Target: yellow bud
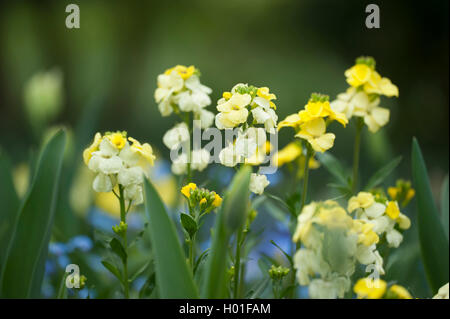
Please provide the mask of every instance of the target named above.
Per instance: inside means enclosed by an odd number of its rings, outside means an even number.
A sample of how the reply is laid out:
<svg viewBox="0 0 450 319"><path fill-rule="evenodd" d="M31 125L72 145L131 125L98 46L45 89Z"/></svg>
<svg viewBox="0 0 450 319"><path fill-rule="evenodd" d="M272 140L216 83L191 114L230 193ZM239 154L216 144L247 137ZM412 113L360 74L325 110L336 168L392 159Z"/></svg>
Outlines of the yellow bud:
<svg viewBox="0 0 450 319"><path fill-rule="evenodd" d="M182 187L181 192L186 198L190 198L191 194L191 190L195 190L197 187L198 186L194 183L189 183L189 184Z"/></svg>

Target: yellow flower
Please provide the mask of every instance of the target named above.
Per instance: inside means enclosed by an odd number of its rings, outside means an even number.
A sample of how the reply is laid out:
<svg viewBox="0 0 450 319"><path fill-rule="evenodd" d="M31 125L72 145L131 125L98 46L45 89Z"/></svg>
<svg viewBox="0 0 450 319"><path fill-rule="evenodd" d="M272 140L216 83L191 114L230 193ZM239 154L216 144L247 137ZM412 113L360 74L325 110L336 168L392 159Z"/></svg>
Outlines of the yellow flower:
<svg viewBox="0 0 450 319"><path fill-rule="evenodd" d="M116 132L111 134L106 135L106 136L115 147L120 150L125 146L126 142L126 136L120 132Z"/></svg>
<svg viewBox="0 0 450 319"><path fill-rule="evenodd" d="M400 211L398 205L396 201L390 201L387 206L386 209L386 213L391 219L395 220L399 217L400 213Z"/></svg>
<svg viewBox="0 0 450 319"><path fill-rule="evenodd" d="M216 193L214 193L214 199L212 203L213 207L218 207L220 206L222 202L222 198Z"/></svg>
<svg viewBox="0 0 450 319"><path fill-rule="evenodd" d="M269 101L270 107L276 110L276 105L270 100L276 100L276 95L272 93L269 93L269 88L267 87L260 87L262 88L258 88L256 93L257 95L258 96L263 98Z"/></svg>
<svg viewBox="0 0 450 319"><path fill-rule="evenodd" d="M324 152L332 147L334 144L335 135L331 133L326 133L326 126L325 122L323 118L317 118L300 125L300 131L294 136L307 140L310 144L313 149L317 152Z"/></svg>
<svg viewBox="0 0 450 319"><path fill-rule="evenodd" d="M389 289L388 291L388 295L390 299L413 299L413 298L406 288L402 287L404 286L397 285L392 285Z"/></svg>
<svg viewBox="0 0 450 319"><path fill-rule="evenodd" d="M357 64L345 71L345 75L347 79L347 83L353 87L358 87L368 82L372 74L373 70L372 68L365 64Z"/></svg>
<svg viewBox="0 0 450 319"><path fill-rule="evenodd" d="M358 235L358 243L362 243L366 246L370 246L379 242L379 237L373 230L374 225L371 223L366 222L363 220L354 220L353 225L353 229Z"/></svg>
<svg viewBox="0 0 450 319"><path fill-rule="evenodd" d="M369 207L375 202L374 197L371 193L365 192L360 192L355 196L351 197L348 203L348 207L347 209L350 213L359 208L367 208Z"/></svg>
<svg viewBox="0 0 450 319"><path fill-rule="evenodd" d="M207 203L207 199L206 198L202 198L199 203L201 205Z"/></svg>
<svg viewBox="0 0 450 319"><path fill-rule="evenodd" d="M224 92L222 96L223 96L224 99L228 100L232 97L232 93L230 92Z"/></svg>
<svg viewBox="0 0 450 319"><path fill-rule="evenodd" d="M376 71L373 71L368 82L364 84L364 91L369 94L377 94L384 95L389 97L394 96L398 97L399 94L398 87L392 83L390 79L386 78L382 78Z"/></svg>
<svg viewBox="0 0 450 319"><path fill-rule="evenodd" d="M196 70L194 66L190 65L192 66L187 67L183 65L177 65L174 67L166 70L164 74L167 75L171 74L173 70L174 71L176 72L185 80L192 76Z"/></svg>
<svg viewBox="0 0 450 319"><path fill-rule="evenodd" d="M356 294L358 298L377 299L381 299L385 293L387 285L385 281L378 279L374 280L369 278L363 278L358 280L353 289Z"/></svg>
<svg viewBox="0 0 450 319"><path fill-rule="evenodd" d="M302 149L301 145L297 142L291 142L286 146L275 154L274 157L274 161L275 165L279 167L285 164L293 161L297 158L302 154Z"/></svg>
<svg viewBox="0 0 450 319"><path fill-rule="evenodd" d="M192 191L195 190L197 187L198 186L194 183L189 183L189 184L182 187L181 192L186 198L190 198L191 194L191 189Z"/></svg>
<svg viewBox="0 0 450 319"><path fill-rule="evenodd" d="M92 153L98 150L100 143L102 140L102 136L100 133L96 133L93 143L87 148L84 150L83 155L84 162L87 166L89 162L89 161L92 156Z"/></svg>
<svg viewBox="0 0 450 319"><path fill-rule="evenodd" d="M387 191L392 200L395 200L399 202L402 206L406 206L411 200L415 195L415 191L412 187L411 189L411 184L409 181L405 181L401 179L398 179L395 187L389 187Z"/></svg>
<svg viewBox="0 0 450 319"><path fill-rule="evenodd" d="M250 104L251 100L251 96L248 94L244 94L236 93L231 96L229 100L221 100L224 102L219 101L220 104L217 105L217 110L220 112L217 116L217 121L225 128L233 128L242 123L246 122L249 112L246 107Z"/></svg>
<svg viewBox="0 0 450 319"><path fill-rule="evenodd" d="M300 114L296 113L288 116L282 121L278 124L278 130L279 130L284 127L292 127L296 128L297 127L301 124L301 120L299 115Z"/></svg>
<svg viewBox="0 0 450 319"><path fill-rule="evenodd" d="M131 143L132 141L131 149L136 152L140 154L143 158L144 160L144 164L148 163L152 166L154 164L155 156L154 156L152 147L147 143L141 144L140 142L133 138L129 137L128 139Z"/></svg>

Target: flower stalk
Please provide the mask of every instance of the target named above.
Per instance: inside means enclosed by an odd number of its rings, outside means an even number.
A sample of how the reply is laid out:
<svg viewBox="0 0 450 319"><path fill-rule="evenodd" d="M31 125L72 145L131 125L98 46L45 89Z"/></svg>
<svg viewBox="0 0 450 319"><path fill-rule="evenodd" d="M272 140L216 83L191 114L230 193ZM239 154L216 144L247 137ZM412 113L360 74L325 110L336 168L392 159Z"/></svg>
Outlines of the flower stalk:
<svg viewBox="0 0 450 319"><path fill-rule="evenodd" d="M127 228L125 228L121 233L121 234L126 255L125 259L122 259L123 263L124 276L123 277L124 294L126 299L129 299L129 291L128 268L128 261L127 263L128 257L127 259L128 254L127 233ZM120 210L120 214L121 222L126 223L126 219L127 211L129 210L130 206L129 204L128 209L125 208L124 189L122 185L119 185L119 194Z"/></svg>
<svg viewBox="0 0 450 319"><path fill-rule="evenodd" d="M363 118L359 117L357 119L356 126L356 130L354 147L353 162L353 167L352 188L352 193L355 194L357 190L358 178L359 161L360 153L361 135L362 129L364 125L364 121Z"/></svg>

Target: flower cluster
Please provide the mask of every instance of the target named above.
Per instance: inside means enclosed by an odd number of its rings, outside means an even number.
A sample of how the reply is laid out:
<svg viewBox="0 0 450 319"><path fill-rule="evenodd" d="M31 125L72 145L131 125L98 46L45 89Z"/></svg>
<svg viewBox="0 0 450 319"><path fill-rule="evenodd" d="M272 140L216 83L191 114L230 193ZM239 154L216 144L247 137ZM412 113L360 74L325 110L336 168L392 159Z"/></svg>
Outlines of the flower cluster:
<svg viewBox="0 0 450 319"><path fill-rule="evenodd" d="M356 263L367 265L379 274L384 274L383 261L375 245L379 242L379 237L373 230L373 224L364 220L354 219L336 202L330 200L323 202L314 202L304 207L298 218L298 223L293 238L294 242L301 241L304 247L298 250L294 257L295 268L297 269L297 279L301 285L309 285L309 294L311 298L342 298L350 288L351 282L350 277L355 271Z"/></svg>
<svg viewBox="0 0 450 319"><path fill-rule="evenodd" d="M391 199L396 201L402 205L403 207L407 205L415 195L415 191L411 186L411 182L409 181L405 181L401 179L400 179L396 181L396 186L389 187L387 190L388 194Z"/></svg>
<svg viewBox="0 0 450 319"><path fill-rule="evenodd" d="M279 123L278 129L285 127L293 127L296 132L295 136L308 142L314 151L319 152L324 152L329 149L334 145L335 135L332 133L326 133L327 124L335 120L345 126L348 122L345 114L335 111L330 107L329 96L313 93L310 98L304 109L297 113L287 116L284 120Z"/></svg>
<svg viewBox="0 0 450 319"><path fill-rule="evenodd" d="M201 214L208 213L212 210L220 206L222 202L222 198L216 193L203 188L198 188L195 183L190 183L181 188L181 193L184 195L188 202L190 209L199 208Z"/></svg>
<svg viewBox="0 0 450 319"><path fill-rule="evenodd" d="M234 86L230 92L224 92L222 98L218 101L217 109L219 112L215 118L216 127L220 129L237 129L237 137L231 142L220 152L219 157L221 164L229 167L233 167L240 163L245 163L256 166L261 164L270 150L270 143L267 142L267 134L274 134L276 131L278 117L275 111L276 106L273 100L276 100L276 94L270 93L270 89L266 87L256 87L252 85L239 83ZM269 184L266 176L254 173L251 175L250 190L256 194L262 194L264 190Z"/></svg>
<svg viewBox="0 0 450 319"><path fill-rule="evenodd" d="M213 91L208 87L202 85L199 78L200 74L199 70L192 66L187 67L182 65L178 65L160 74L157 79L158 87L155 92L155 98L162 116L168 116L174 112L179 115L184 122L178 123L171 129L167 131L163 137L164 144L171 150L176 150L181 146L187 147L188 151L184 151L173 160L172 167L173 174L179 175L186 174L189 169L201 171L205 169L209 162L210 156L209 152L204 149L195 150L191 151L190 136L192 131L191 120L200 128L205 129L211 126L214 121L214 114L204 108L212 103L209 95Z"/></svg>
<svg viewBox="0 0 450 319"><path fill-rule="evenodd" d="M173 112L177 113L184 112L193 112L194 118L200 120L202 128L211 127L214 117L213 113L204 109L204 108L212 103L209 95L213 91L208 87L202 85L199 78L200 74L199 70L192 66L187 67L182 65L178 65L172 68L167 69L163 74L158 75L157 82L158 87L155 91L155 98L162 116L169 116Z"/></svg>
<svg viewBox="0 0 450 319"><path fill-rule="evenodd" d="M338 95L336 100L331 103L332 110L346 114L349 120L354 116L363 118L365 123L370 131L374 133L378 131L380 127L385 125L389 122L390 113L388 109L379 106L381 94L388 97L394 96L398 97L398 89L387 77L381 77L379 73L375 70L375 60L371 57L361 57L356 60L356 64L345 72L347 82L350 86L345 92Z"/></svg>
<svg viewBox="0 0 450 319"><path fill-rule="evenodd" d="M153 165L155 157L151 146L147 143L143 144L131 137L127 137L127 132L108 132L103 135L97 133L92 144L84 150L83 156L84 161L88 168L96 174L93 184L93 189L97 192L112 192L117 184L122 193L123 192L124 199L129 201L131 205L137 205L143 202L142 187L143 177L146 173L149 167Z"/></svg>
<svg viewBox="0 0 450 319"><path fill-rule="evenodd" d="M389 201L385 198L381 196L375 196L371 193L367 192L360 192L355 196L351 197L348 203L348 211L351 213L356 211L356 217L373 225L373 231L380 236L385 235L386 241L390 247L398 247L403 240L403 234L398 230L407 230L411 225L411 221L407 216L401 213L397 201Z"/></svg>
<svg viewBox="0 0 450 319"><path fill-rule="evenodd" d="M388 289L388 284L384 280L378 279L366 278L362 278L357 281L353 288L354 292L357 294L357 298L362 299L411 299L413 298L406 288L402 286L395 284L391 285Z"/></svg>
<svg viewBox="0 0 450 319"><path fill-rule="evenodd" d="M220 112L216 115L215 122L218 129L229 129L241 126L247 123L251 112L253 119L252 124L257 124L264 125L265 130L269 133L273 134L277 125L278 116L275 114L276 106L272 100L276 100L276 95L269 92L269 88L265 87L258 88L251 85L239 83L233 87L230 92L224 92L222 98L218 101L217 110Z"/></svg>

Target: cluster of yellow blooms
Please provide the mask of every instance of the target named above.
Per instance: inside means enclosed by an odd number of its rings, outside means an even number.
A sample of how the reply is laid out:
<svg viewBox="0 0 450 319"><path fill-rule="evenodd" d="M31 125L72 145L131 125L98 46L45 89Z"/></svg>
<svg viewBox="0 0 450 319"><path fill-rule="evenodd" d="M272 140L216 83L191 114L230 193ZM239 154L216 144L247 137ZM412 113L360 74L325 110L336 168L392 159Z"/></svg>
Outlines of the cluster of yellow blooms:
<svg viewBox="0 0 450 319"><path fill-rule="evenodd" d="M83 155L84 161L88 168L97 174L93 182L93 187L96 192L111 192L118 185L122 189L124 198L134 205L140 204L143 200L142 189L143 176L147 173L149 166L153 165L155 157L151 146L147 143L142 144L134 138L128 137L126 132L108 132L103 135L96 133L93 143L89 147L84 150Z"/></svg>
<svg viewBox="0 0 450 319"><path fill-rule="evenodd" d="M397 87L387 77L382 77L375 69L375 60L371 57L361 57L356 60L356 64L345 72L347 82L350 86L345 93L339 94L336 100L331 103L332 110L344 113L349 120L354 116L363 118L364 122L370 131L374 133L381 127L387 124L389 120L390 114L389 110L379 106L380 100L379 96L383 95L390 97L394 96L398 97L399 92Z"/></svg>
<svg viewBox="0 0 450 319"><path fill-rule="evenodd" d="M366 278L362 278L357 281L353 288L354 292L357 294L357 298L362 299L411 299L413 298L406 288L402 286L396 284L392 285L388 288L388 284L384 280L378 279Z"/></svg>
<svg viewBox="0 0 450 319"><path fill-rule="evenodd" d="M187 200L191 209L192 209L198 206L201 213L207 213L216 208L220 206L222 202L222 198L216 193L202 188L198 188L195 183L190 183L182 187L181 192Z"/></svg>
<svg viewBox="0 0 450 319"><path fill-rule="evenodd" d="M251 112L254 124L264 125L265 130L269 133L275 133L278 117L275 112L276 106L274 102L276 95L270 92L269 88L265 87L256 87L251 85L239 83L232 88L230 92L224 92L222 97L218 102L217 109L219 112L216 116L216 126L220 129L229 129L242 126L246 123ZM252 123L246 125L252 125Z"/></svg>
<svg viewBox="0 0 450 319"><path fill-rule="evenodd" d="M390 247L398 247L403 240L403 236L399 230L407 230L411 225L411 221L407 216L401 213L397 201L389 201L382 196L375 196L371 193L367 192L361 192L349 199L347 210L351 213L356 211L356 218L366 221L373 225L373 231L380 236L385 235L386 241Z"/></svg>
<svg viewBox="0 0 450 319"><path fill-rule="evenodd" d="M284 127L292 127L295 129L296 133L295 137L303 139L309 143L314 151L319 152L324 152L329 149L334 145L335 135L332 133L326 133L327 124L335 120L345 126L349 122L344 114L333 110L330 105L328 96L313 93L310 98L304 109L294 114L287 116L284 120L279 123L278 130Z"/></svg>

